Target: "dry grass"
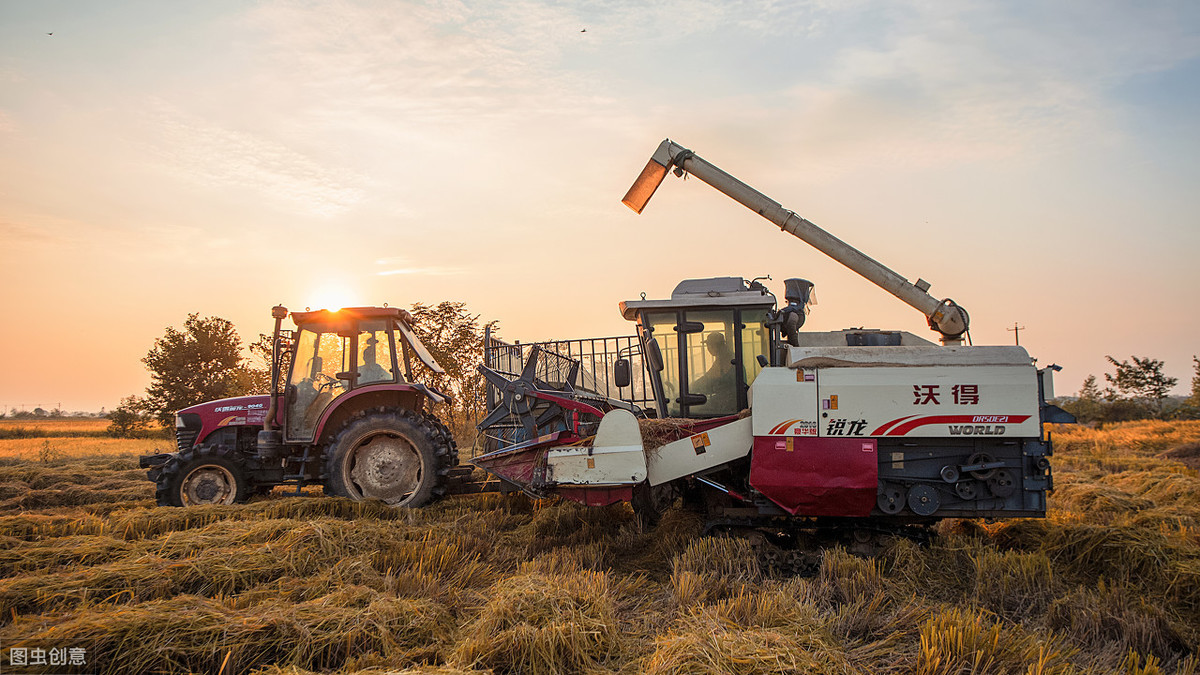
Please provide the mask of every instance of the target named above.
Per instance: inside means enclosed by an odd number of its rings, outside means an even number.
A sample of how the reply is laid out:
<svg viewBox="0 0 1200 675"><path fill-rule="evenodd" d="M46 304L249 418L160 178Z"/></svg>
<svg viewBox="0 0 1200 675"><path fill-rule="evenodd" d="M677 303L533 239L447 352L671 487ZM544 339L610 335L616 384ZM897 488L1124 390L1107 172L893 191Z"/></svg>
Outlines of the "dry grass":
<svg viewBox="0 0 1200 675"><path fill-rule="evenodd" d="M169 440L157 439L122 439L99 437L74 438L70 437L48 437L40 438L6 439L0 440L0 459L31 460L53 463L68 459L104 457L126 457L174 451L173 443Z"/></svg>
<svg viewBox="0 0 1200 675"><path fill-rule="evenodd" d="M668 511L657 530L641 531L627 506L591 509L568 503L497 495L457 498L412 512L330 498L270 495L238 507L154 508L152 487L136 467L136 455L166 448L165 442L54 438L0 441L0 554L0 645L29 647L78 646L87 649L89 667L96 673L210 672L290 675L392 673L1067 673L1196 674L1200 639L1200 474L1187 463L1200 439L1200 423L1137 423L1094 430L1057 427L1056 491L1048 519L993 523L948 521L928 547L899 540L874 560L828 550L815 578L773 578L757 565L753 541L741 538L700 538L701 520L686 511ZM38 455L47 439L58 456Z"/></svg>
<svg viewBox="0 0 1200 675"><path fill-rule="evenodd" d="M24 418L20 419L10 418L2 418L0 422L0 435L6 432L12 433L18 430L27 430L51 436L72 436L97 435L105 433L110 424L110 420L103 418Z"/></svg>

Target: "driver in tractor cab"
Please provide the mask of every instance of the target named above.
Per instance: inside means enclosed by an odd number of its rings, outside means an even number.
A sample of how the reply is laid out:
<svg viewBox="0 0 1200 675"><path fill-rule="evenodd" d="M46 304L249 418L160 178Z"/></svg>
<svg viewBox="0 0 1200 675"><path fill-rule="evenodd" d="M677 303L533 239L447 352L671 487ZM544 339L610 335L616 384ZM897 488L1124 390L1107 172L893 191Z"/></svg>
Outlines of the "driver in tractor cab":
<svg viewBox="0 0 1200 675"><path fill-rule="evenodd" d="M358 372L358 384L362 384L383 381L389 381L393 379L390 371L379 364L376 359L376 345L379 341L372 335L365 342Z"/></svg>
<svg viewBox="0 0 1200 675"><path fill-rule="evenodd" d="M734 408L734 372L733 355L723 333L715 330L705 338L706 349L713 359L712 363L706 372L688 388L695 393L707 394L706 406L710 406L710 410L728 410Z"/></svg>

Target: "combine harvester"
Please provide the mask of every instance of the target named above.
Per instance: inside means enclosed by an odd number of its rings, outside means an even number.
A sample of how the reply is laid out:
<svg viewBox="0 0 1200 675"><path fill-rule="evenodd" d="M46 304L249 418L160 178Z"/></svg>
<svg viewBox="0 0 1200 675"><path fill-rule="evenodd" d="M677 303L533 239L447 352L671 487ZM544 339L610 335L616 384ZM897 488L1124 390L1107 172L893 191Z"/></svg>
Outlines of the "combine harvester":
<svg viewBox="0 0 1200 675"><path fill-rule="evenodd" d="M940 338L940 346L903 331L865 330L802 332L814 285L802 279L786 279L784 308L760 281L729 277L684 280L667 299L621 302L621 313L638 327L634 336L522 344L485 339L483 373L488 383L489 414L480 424L487 453L461 465L453 436L433 412L446 396L413 380L413 362L442 371L413 331L407 311L383 306L299 312L276 306L270 394L203 403L177 412L177 451L142 457L161 505L235 504L277 486L321 486L330 494L418 507L445 495L521 490L535 497L558 496L595 507L627 501L647 524L680 499L707 515L708 529L769 532L775 544L842 542L869 551L880 535L923 535L924 526L946 517L1043 517L1052 480L1049 461L1053 449L1042 423L1074 420L1050 403L1054 365L1038 370L1023 347L963 346L970 319L962 306L929 295L927 281L911 282L668 139L662 143L622 201L640 214L668 172L692 174L921 311ZM780 564L797 568L809 563L795 557ZM490 474L484 481L472 477L475 466ZM281 331L289 314L297 329Z"/></svg>
<svg viewBox="0 0 1200 675"><path fill-rule="evenodd" d="M1042 423L1074 421L1050 403L1054 366L1040 369L1020 346L965 346L970 316L955 301L929 296L927 281L913 283L672 141L664 140L622 201L639 215L669 171L694 176L821 251L923 313L941 346L904 331L850 329L831 332L801 332L814 286L804 279L786 279L784 308L761 282L732 277L686 280L667 299L622 301L621 314L637 324L637 336L519 345L490 340L484 351L491 412L480 425L492 451L472 460L475 465L534 496L556 495L594 506L629 500L644 521L653 522L677 498L707 514L708 529L757 530L795 540L837 541L869 550L879 535L921 536L925 526L942 518L1044 517L1052 479L1049 459L1053 449Z"/></svg>

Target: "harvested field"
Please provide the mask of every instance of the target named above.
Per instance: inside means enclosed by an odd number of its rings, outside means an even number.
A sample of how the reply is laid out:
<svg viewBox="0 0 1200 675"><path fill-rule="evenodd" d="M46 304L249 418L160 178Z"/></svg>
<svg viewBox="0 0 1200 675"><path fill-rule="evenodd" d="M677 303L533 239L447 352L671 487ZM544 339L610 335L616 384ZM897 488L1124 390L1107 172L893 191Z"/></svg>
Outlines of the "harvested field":
<svg viewBox="0 0 1200 675"><path fill-rule="evenodd" d="M106 418L5 418L0 420L0 438L51 437L107 436L106 431L110 424L110 420Z"/></svg>
<svg viewBox="0 0 1200 675"><path fill-rule="evenodd" d="M105 437L66 437L52 436L43 437L12 439L0 439L0 462L6 462L10 460L31 460L43 463L53 463L57 460L74 458L85 459L94 459L100 457L117 457L126 458L143 454L151 454L159 452L173 452L175 449L173 441L160 439L142 439L136 440Z"/></svg>
<svg viewBox="0 0 1200 675"><path fill-rule="evenodd" d="M243 506L178 509L154 507L152 486L136 466L136 454L169 449L168 442L53 438L0 441L0 638L4 672L43 672L9 667L9 649L84 648L87 666L65 672L305 675L312 673L918 673L1200 673L1200 472L1188 463L1200 438L1200 422L1116 424L1103 430L1057 427L1053 509L1048 519L1004 522L946 521L929 547L898 540L874 560L831 549L812 578L773 578L759 567L746 540L698 537L702 522L688 511L669 511L655 530L641 531L628 507L595 508L497 495L452 498L425 509L405 510L318 496L265 495ZM58 454L38 452L47 439Z"/></svg>

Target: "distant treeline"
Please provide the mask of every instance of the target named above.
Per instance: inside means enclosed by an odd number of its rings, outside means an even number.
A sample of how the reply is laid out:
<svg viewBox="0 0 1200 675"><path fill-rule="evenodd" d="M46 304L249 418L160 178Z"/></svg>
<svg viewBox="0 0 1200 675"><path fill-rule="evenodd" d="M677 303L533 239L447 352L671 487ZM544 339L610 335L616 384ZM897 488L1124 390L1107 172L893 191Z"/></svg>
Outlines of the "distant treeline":
<svg viewBox="0 0 1200 675"><path fill-rule="evenodd" d="M1075 415L1079 423L1101 423L1151 419L1200 419L1200 358L1193 357L1194 374L1191 385L1191 395L1185 398L1170 396L1169 392L1178 382L1178 378L1168 377L1163 373L1164 362L1156 359L1131 356L1131 361L1117 360L1108 355L1107 359L1114 367L1114 373L1105 373L1106 387L1101 389L1095 376L1089 374L1076 397L1064 397L1058 402L1062 408Z"/></svg>
<svg viewBox="0 0 1200 675"><path fill-rule="evenodd" d="M56 408L48 411L39 407L29 410L19 410L13 407L7 413L0 409L0 419L26 419L47 420L70 419L101 419L109 417L104 407L97 413L78 411L68 413L62 409Z"/></svg>

